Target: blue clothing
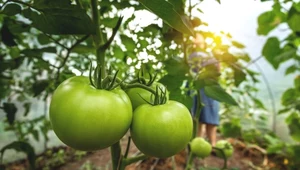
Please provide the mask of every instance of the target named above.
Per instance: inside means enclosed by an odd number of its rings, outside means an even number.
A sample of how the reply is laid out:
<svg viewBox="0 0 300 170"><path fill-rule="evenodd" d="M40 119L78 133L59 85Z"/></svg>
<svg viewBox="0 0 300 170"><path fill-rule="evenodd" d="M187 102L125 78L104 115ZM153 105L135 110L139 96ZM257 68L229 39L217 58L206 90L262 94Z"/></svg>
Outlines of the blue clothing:
<svg viewBox="0 0 300 170"><path fill-rule="evenodd" d="M201 110L199 121L202 123L215 125L219 125L219 102L215 100L210 98L211 97L206 96L203 89L200 89L201 101L204 105ZM196 110L198 101L197 96L194 96L192 110L192 114L195 115Z"/></svg>

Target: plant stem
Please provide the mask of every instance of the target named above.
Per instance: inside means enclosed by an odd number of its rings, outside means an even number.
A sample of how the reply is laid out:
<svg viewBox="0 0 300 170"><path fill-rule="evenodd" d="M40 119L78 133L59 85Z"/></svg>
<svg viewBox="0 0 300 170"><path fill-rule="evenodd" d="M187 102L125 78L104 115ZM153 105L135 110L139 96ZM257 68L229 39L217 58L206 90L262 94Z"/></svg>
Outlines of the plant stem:
<svg viewBox="0 0 300 170"><path fill-rule="evenodd" d="M112 169L115 170L119 170L119 168L121 161L121 150L120 143L118 140L118 142L114 144L110 147L111 151L112 165Z"/></svg>
<svg viewBox="0 0 300 170"><path fill-rule="evenodd" d="M197 89L197 106L195 114L193 120L193 135L192 139L194 139L197 135L198 128L200 115L201 113L202 105L201 100L201 96L200 91L201 90ZM194 155L190 152L189 156L188 157L187 165L185 170L187 170L191 169L193 165L193 161Z"/></svg>
<svg viewBox="0 0 300 170"><path fill-rule="evenodd" d="M194 156L192 153L193 152L190 152L188 158L187 164L185 170L191 170L193 166L193 162Z"/></svg>
<svg viewBox="0 0 300 170"><path fill-rule="evenodd" d="M105 65L105 50L101 49L101 45L104 44L104 40L102 32L100 29L100 14L98 8L98 0L91 0L91 4L93 20L95 27L95 34L93 35L94 41L96 48L97 65L101 65L101 78L104 78L106 74L105 73L106 69Z"/></svg>
<svg viewBox="0 0 300 170"><path fill-rule="evenodd" d="M215 147L211 147L214 149L219 151L220 152L221 152L222 157L224 160L223 169L222 167L223 170L227 169L227 158L223 150L219 148Z"/></svg>
<svg viewBox="0 0 300 170"><path fill-rule="evenodd" d="M146 90L150 92L155 95L156 93L156 91L150 87L139 83L127 84L122 83L121 85L122 89L127 90L125 89L136 88L141 88Z"/></svg>

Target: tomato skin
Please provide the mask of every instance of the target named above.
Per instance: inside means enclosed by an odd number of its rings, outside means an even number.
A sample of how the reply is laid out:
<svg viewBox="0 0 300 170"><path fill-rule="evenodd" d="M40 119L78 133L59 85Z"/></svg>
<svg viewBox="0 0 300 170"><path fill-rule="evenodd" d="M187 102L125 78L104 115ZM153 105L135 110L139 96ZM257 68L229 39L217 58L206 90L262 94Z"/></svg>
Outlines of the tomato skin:
<svg viewBox="0 0 300 170"><path fill-rule="evenodd" d="M126 92L129 97L131 101L133 110L134 110L139 106L143 104L149 104L146 101L150 102L151 101L151 97L152 93L144 89L140 88L131 88L127 90L126 91ZM153 90L157 90L156 89L157 84L160 88L161 87L164 91L165 87L165 86L160 83L156 82L149 87L152 88Z"/></svg>
<svg viewBox="0 0 300 170"><path fill-rule="evenodd" d="M141 105L135 110L133 116L133 120L130 131L132 139L135 144L140 151L147 155L161 158L165 158L174 155L184 149L190 140L192 136L193 126L192 118L188 109L184 105L180 103L175 101L169 100L166 104L153 106L148 104Z"/></svg>
<svg viewBox="0 0 300 170"><path fill-rule="evenodd" d="M204 158L210 155L212 150L212 148L211 144L207 142L204 138L200 137L197 137L193 139L190 144L191 152L195 155L201 158Z"/></svg>
<svg viewBox="0 0 300 170"><path fill-rule="evenodd" d="M228 141L224 140L219 140L218 142L217 140L215 147L223 150L224 153L226 157L227 158L231 157L233 153L233 148L232 146ZM223 156L221 152L222 151L216 150L216 155L221 158L223 158Z"/></svg>
<svg viewBox="0 0 300 170"><path fill-rule="evenodd" d="M54 131L60 140L67 145L75 149L88 151L102 149L112 145L122 138L129 128L132 120L132 109L130 100L124 91L117 89L110 91L96 89L90 85L88 77L77 76L66 80L61 84L58 87L53 94L50 106L50 120Z"/></svg>

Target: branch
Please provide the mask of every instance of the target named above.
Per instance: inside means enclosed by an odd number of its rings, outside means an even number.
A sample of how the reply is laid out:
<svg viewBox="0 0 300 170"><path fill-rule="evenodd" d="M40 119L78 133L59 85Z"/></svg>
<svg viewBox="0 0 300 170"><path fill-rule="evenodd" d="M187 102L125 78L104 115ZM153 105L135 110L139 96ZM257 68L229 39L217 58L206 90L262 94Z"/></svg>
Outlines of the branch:
<svg viewBox="0 0 300 170"><path fill-rule="evenodd" d="M60 74L60 69L65 66L66 63L70 55L70 54L74 48L82 42L86 40L90 35L85 35L85 36L75 42L71 47L67 48L67 52L66 56L63 60L60 66L57 67L57 68L56 83L58 79Z"/></svg>
<svg viewBox="0 0 300 170"><path fill-rule="evenodd" d="M23 5L29 7L38 11L39 11L41 10L37 8L30 4L17 0L9 0L7 1L18 3Z"/></svg>
<svg viewBox="0 0 300 170"><path fill-rule="evenodd" d="M109 39L104 45L100 46L100 50L101 48L104 52L109 47L112 41L113 41L116 34L121 25L123 18L123 16L121 16L118 21L116 25L113 30L113 32Z"/></svg>
<svg viewBox="0 0 300 170"><path fill-rule="evenodd" d="M45 35L52 40L58 45L66 49L68 49L68 47L64 45L57 40L51 36L47 34L43 34Z"/></svg>

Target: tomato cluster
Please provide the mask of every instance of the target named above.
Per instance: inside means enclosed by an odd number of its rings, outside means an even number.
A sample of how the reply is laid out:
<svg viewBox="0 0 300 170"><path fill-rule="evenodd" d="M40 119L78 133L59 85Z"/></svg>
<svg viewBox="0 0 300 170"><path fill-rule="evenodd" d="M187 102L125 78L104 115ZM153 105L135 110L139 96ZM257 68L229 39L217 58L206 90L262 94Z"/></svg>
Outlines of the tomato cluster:
<svg viewBox="0 0 300 170"><path fill-rule="evenodd" d="M193 127L192 118L187 108L182 104L176 101L168 100L164 103L157 105L151 105L144 101L150 99L151 92L140 88L135 88L125 91L118 87L112 90L98 89L92 86L88 77L76 76L66 80L58 86L53 95L50 106L50 120L54 131L62 142L71 147L80 150L96 150L108 147L119 141L129 129L133 141L140 150L146 155L158 157L168 157L173 155L185 148L192 136Z"/></svg>

